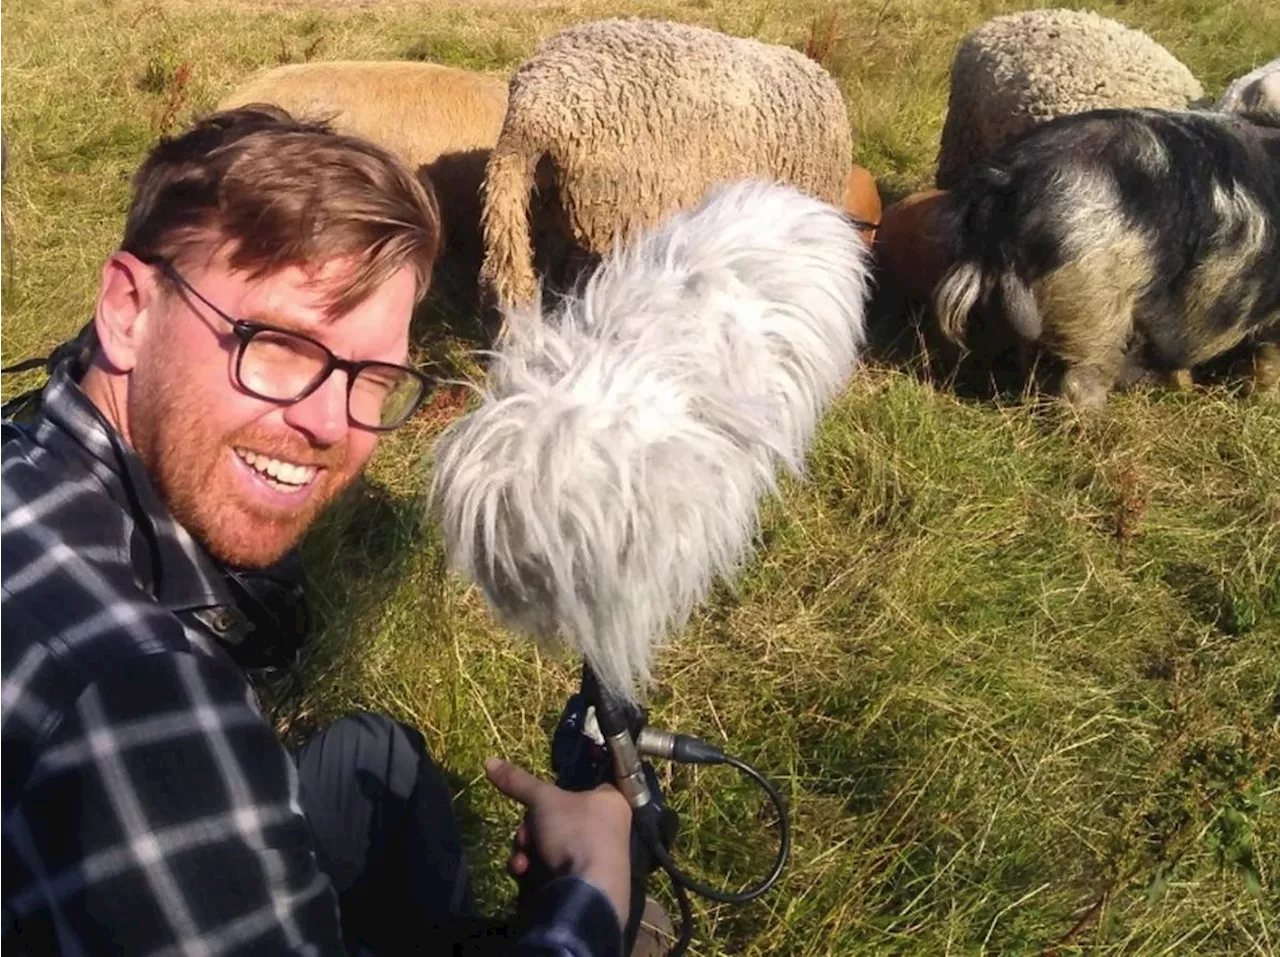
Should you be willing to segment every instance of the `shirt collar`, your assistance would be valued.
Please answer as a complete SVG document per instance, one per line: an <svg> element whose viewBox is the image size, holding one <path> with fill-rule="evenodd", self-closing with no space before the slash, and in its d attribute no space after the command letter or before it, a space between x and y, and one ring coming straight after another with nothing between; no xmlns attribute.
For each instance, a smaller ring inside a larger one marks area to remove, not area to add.
<svg viewBox="0 0 1280 957"><path fill-rule="evenodd" d="M43 430L53 429L70 439L86 455L86 464L116 497L121 497L136 526L129 554L136 577L151 589L160 605L171 611L231 604L230 595L211 557L171 515L135 452L127 444L78 385L77 364L70 358L53 367L41 399L41 419L36 431L36 441L43 445Z"/></svg>

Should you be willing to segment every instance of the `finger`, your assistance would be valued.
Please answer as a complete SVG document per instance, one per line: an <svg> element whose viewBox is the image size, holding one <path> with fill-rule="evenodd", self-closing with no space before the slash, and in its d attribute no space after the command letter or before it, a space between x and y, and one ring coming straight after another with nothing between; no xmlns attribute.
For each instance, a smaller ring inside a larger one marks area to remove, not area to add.
<svg viewBox="0 0 1280 957"><path fill-rule="evenodd" d="M503 760L495 758L490 758L485 761L485 772L487 777L496 788L507 796L529 807L533 805L546 790L554 786L519 767Z"/></svg>
<svg viewBox="0 0 1280 957"><path fill-rule="evenodd" d="M517 852L510 857L508 864L508 871L512 876L517 878L521 877L527 872L529 865L529 859L525 853Z"/></svg>
<svg viewBox="0 0 1280 957"><path fill-rule="evenodd" d="M517 829L514 836L513 843L514 847L518 850L525 848L528 843L528 828L527 823L522 822Z"/></svg>

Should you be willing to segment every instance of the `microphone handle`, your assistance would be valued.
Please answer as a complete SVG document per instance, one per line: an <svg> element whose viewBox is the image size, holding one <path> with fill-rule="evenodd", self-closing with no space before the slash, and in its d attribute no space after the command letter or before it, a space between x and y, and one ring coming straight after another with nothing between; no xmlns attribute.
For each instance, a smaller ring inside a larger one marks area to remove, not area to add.
<svg viewBox="0 0 1280 957"><path fill-rule="evenodd" d="M577 791L591 790L603 783L617 784L616 766L637 759L633 745L626 754L615 754L620 723L627 741L631 741L643 725L646 716L634 710L624 718L604 698L588 666L584 665L582 689L570 698L562 714L552 741L552 766L559 788ZM629 915L623 930L625 955L632 954L646 905L648 877L657 865L638 822L633 819L630 836L631 892ZM516 907L518 923L523 926L532 918L534 901L540 888L556 876L531 847L529 871L520 879ZM652 806L633 811L633 815L660 813L662 842L670 847L678 822L675 812L662 806L659 782L648 761L639 763ZM592 706L596 709L597 719L606 735L606 744L602 744L587 731L587 709Z"/></svg>

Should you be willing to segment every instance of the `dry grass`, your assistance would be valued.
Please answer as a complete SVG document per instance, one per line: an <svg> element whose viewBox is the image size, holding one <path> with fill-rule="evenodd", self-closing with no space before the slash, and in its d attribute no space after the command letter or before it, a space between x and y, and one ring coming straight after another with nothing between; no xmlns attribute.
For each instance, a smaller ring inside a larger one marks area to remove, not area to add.
<svg viewBox="0 0 1280 957"><path fill-rule="evenodd" d="M1280 834L1280 408L1221 389L1119 396L1097 422L1075 424L1029 402L966 399L903 368L868 367L825 421L808 477L767 507L760 553L734 588L722 589L665 658L655 721L725 741L783 785L794 814L796 851L782 883L763 900L743 908L699 905L698 954L1274 954L1280 947L1280 888L1275 851ZM663 16L808 48L841 82L857 136L855 159L877 173L889 197L926 184L941 127L950 50L963 31L1012 2L692 0L399 3L13 0L3 13L3 128L11 159L4 188L3 361L41 353L87 317L100 261L119 236L131 170L160 132L180 126L256 67L303 59L427 57L502 75L560 25L621 12ZM449 392L380 450L367 484L315 531L305 553L324 627L305 663L306 689L281 701L281 719L297 732L353 707L377 707L419 724L454 782L487 907L500 910L513 896L500 861L516 813L479 780L482 756L497 752L545 769L549 730L576 678L570 665L545 660L524 641L495 628L476 594L446 573L439 543L418 512L432 436L465 399ZM1274 3L1153 0L1094 5L1165 42L1213 91L1280 48L1280 11ZM713 881L749 880L773 853L753 794L720 772L678 770L666 780L684 821L678 857ZM33 379L5 377L6 398Z"/></svg>

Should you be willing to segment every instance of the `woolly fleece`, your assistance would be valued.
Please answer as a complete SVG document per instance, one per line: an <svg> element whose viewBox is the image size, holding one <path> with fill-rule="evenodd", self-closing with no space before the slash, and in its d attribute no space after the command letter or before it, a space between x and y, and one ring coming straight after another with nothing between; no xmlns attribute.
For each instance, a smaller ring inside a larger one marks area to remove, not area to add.
<svg viewBox="0 0 1280 957"><path fill-rule="evenodd" d="M509 110L487 171L484 222L486 253L481 276L499 306L529 303L537 292L533 236L550 230L590 254L603 255L637 229L653 225L672 211L692 207L716 184L748 176L783 182L826 202L841 205L851 164L852 140L845 101L830 74L796 50L683 24L642 19L611 19L577 25L550 38L511 78ZM538 190L552 206L543 217L530 217L536 169L539 173Z"/></svg>
<svg viewBox="0 0 1280 957"><path fill-rule="evenodd" d="M1181 62L1148 35L1092 12L1044 8L997 16L978 26L960 41L951 69L949 104L941 141L935 185L944 189L953 188L966 169L1030 128L1053 117L1104 108L1148 107L1183 110L1205 96L1201 84Z"/></svg>

